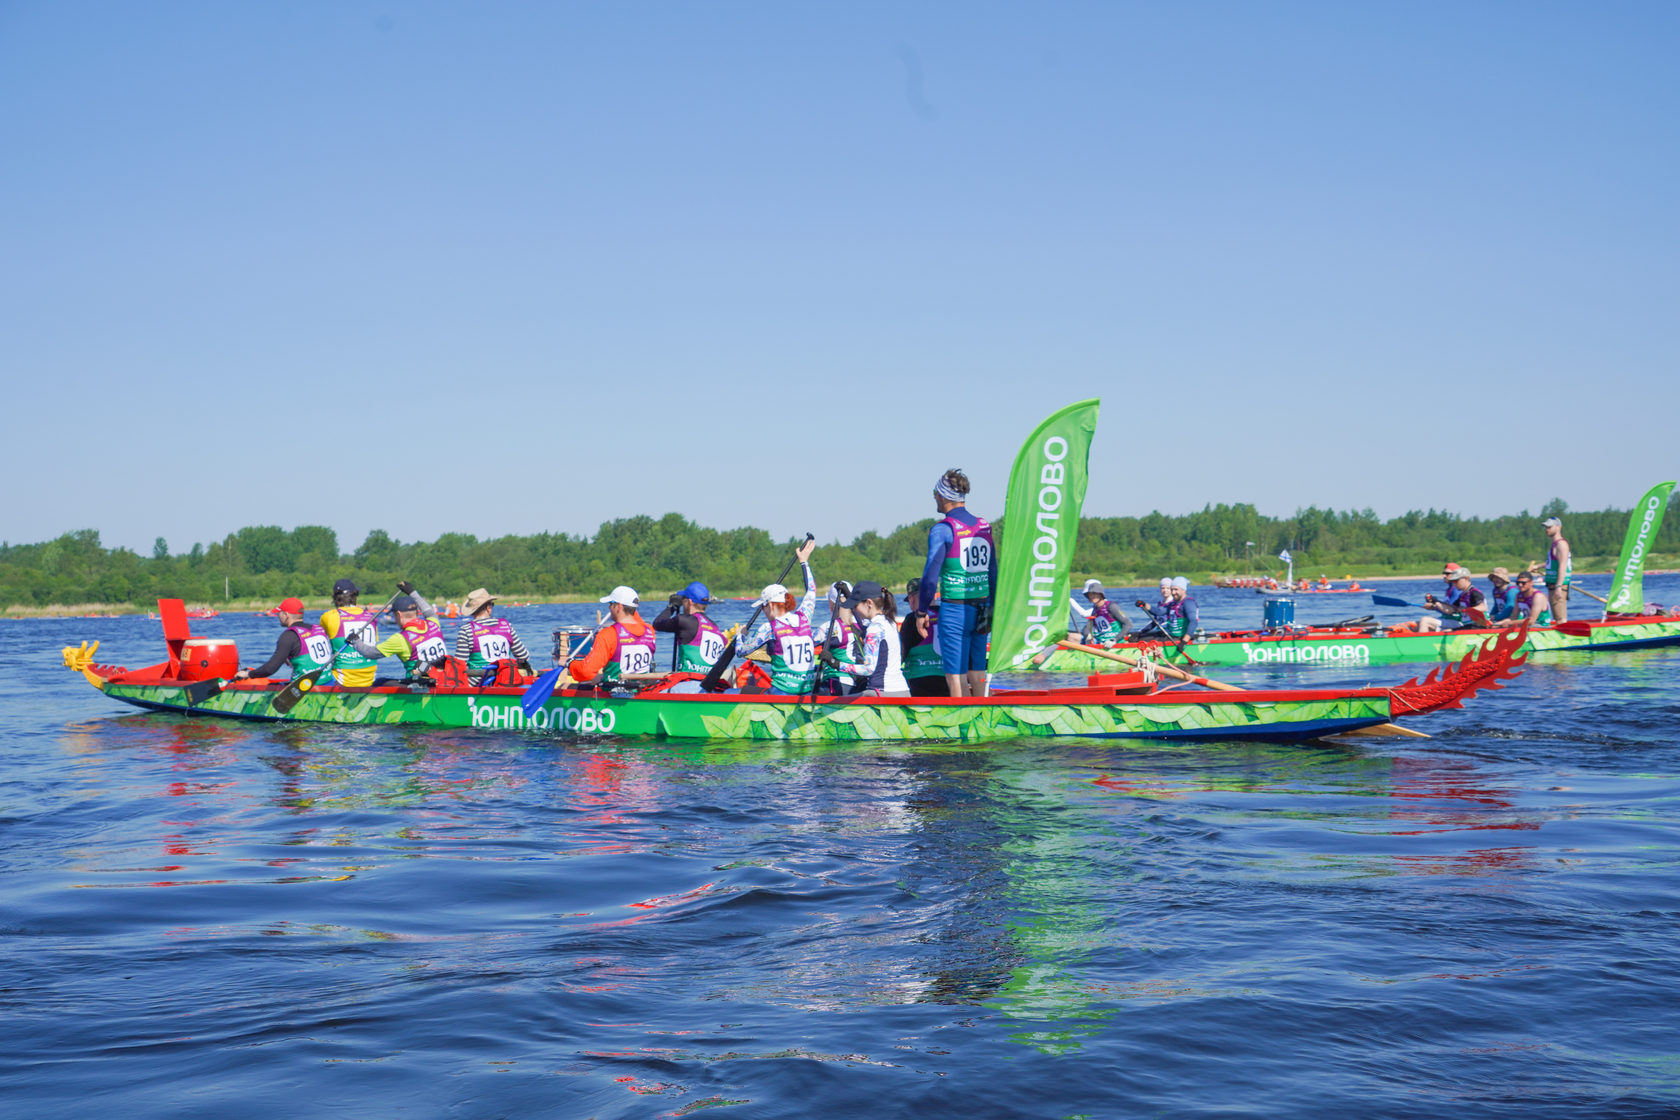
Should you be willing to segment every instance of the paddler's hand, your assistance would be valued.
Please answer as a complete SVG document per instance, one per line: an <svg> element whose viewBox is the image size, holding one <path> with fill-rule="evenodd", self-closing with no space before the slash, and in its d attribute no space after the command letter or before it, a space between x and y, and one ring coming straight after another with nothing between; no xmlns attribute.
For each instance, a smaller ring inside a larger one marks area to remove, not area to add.
<svg viewBox="0 0 1680 1120"><path fill-rule="evenodd" d="M796 558L801 565L807 563L816 546L814 538L805 541L796 551Z"/></svg>
<svg viewBox="0 0 1680 1120"><path fill-rule="evenodd" d="M247 669L240 669L231 679L235 681L242 681L250 678L251 670Z"/></svg>
<svg viewBox="0 0 1680 1120"><path fill-rule="evenodd" d="M398 581L398 587L401 592L408 595L413 595L415 592L415 586L410 582L406 580Z"/></svg>

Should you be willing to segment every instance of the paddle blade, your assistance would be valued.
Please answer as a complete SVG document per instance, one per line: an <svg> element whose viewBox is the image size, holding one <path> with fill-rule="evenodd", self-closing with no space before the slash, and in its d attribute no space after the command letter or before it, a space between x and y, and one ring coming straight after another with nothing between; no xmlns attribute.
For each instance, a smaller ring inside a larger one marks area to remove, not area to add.
<svg viewBox="0 0 1680 1120"><path fill-rule="evenodd" d="M1418 605L1399 598L1373 593L1371 597L1374 603L1377 605L1401 607L1418 607Z"/></svg>
<svg viewBox="0 0 1680 1120"><path fill-rule="evenodd" d="M1571 636L1585 638L1593 636L1594 629L1591 623L1584 621L1567 621L1554 624L1553 628L1557 631Z"/></svg>
<svg viewBox="0 0 1680 1120"><path fill-rule="evenodd" d="M565 666L557 666L538 677L528 689L521 695L520 706L526 718L531 718L552 695L564 670Z"/></svg>
<svg viewBox="0 0 1680 1120"><path fill-rule="evenodd" d="M271 709L281 715L288 714L307 692L314 688L320 677L327 671L327 667L321 667L291 681L271 700Z"/></svg>
<svg viewBox="0 0 1680 1120"><path fill-rule="evenodd" d="M196 706L217 695L224 689L224 682L218 679L194 682L187 685L184 690L190 706Z"/></svg>

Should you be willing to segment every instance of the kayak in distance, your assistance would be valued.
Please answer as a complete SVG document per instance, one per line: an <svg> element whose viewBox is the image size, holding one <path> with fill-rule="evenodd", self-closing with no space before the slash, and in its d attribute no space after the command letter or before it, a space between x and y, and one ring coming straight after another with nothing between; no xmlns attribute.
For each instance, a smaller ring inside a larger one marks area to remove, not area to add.
<svg viewBox="0 0 1680 1120"><path fill-rule="evenodd" d="M1220 632L1182 644L1135 642L1105 648L1133 657L1147 653L1166 663L1223 666L1305 664L1310 665L1356 665L1456 661L1494 636L1515 632L1510 628L1476 628L1434 632L1390 632L1378 625L1287 628ZM1526 653L1625 651L1680 644L1680 618L1663 615L1565 623L1528 628L1523 648ZM1057 648L1047 652L1040 663L1027 668L1044 672L1081 673L1109 671L1115 662L1086 650Z"/></svg>
<svg viewBox="0 0 1680 1120"><path fill-rule="evenodd" d="M467 683L463 666L440 674L442 683L351 688L331 685L287 692L287 681L227 681L216 673L238 664L233 642L192 637L184 628L168 641L169 660L136 671L93 662L98 643L65 648L64 662L111 698L143 709L240 720L472 728L582 736L830 742L937 741L980 742L1038 736L1296 741L1389 727L1400 717L1459 707L1478 691L1516 677L1525 658L1523 631L1506 630L1456 663L1396 687L1203 691L1183 686L1159 687L1151 663L1139 672L1092 676L1084 687L1002 690L985 697L950 698L801 696L671 691L698 680L700 673L674 673L614 691L574 687L557 691L528 715L521 704L528 682L481 687Z"/></svg>

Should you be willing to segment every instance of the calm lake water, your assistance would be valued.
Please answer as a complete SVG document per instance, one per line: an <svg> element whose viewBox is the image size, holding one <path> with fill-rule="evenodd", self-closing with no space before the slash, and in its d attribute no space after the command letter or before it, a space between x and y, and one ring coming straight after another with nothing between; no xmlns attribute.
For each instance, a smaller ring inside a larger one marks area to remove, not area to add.
<svg viewBox="0 0 1680 1120"><path fill-rule="evenodd" d="M159 623L123 619L0 622L0 982L0 1097L13 1117L729 1117L1655 1117L1680 1113L1680 743L1680 651L1539 657L1513 686L1411 724L1435 738L1292 746L1037 739L972 748L906 745L874 748L560 740L489 732L258 725L130 713L58 666L60 646L99 638L101 657L138 667L162 659ZM1232 682L1398 683L1427 666L1276 668L1221 673ZM544 666L552 627L594 618L590 607L506 611ZM272 649L273 621L234 615L194 625L197 633L237 637L247 665ZM1218 626L1258 623L1259 596L1199 588L1205 618ZM1372 611L1367 597L1302 596L1297 620L1324 621ZM1680 602L1680 577L1648 580L1648 597ZM1425 582L1378 588L1417 599Z"/></svg>

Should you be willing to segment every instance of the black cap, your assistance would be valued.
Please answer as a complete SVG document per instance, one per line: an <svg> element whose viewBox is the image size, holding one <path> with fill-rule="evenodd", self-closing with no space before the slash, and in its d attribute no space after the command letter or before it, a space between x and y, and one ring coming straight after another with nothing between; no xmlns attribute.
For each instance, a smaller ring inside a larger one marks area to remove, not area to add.
<svg viewBox="0 0 1680 1120"><path fill-rule="evenodd" d="M342 592L353 594L359 594L359 590L352 580L348 578L343 578L336 581L333 587L335 593Z"/></svg>
<svg viewBox="0 0 1680 1120"><path fill-rule="evenodd" d="M400 594L391 600L391 610L396 611L419 611L419 605L413 596L406 594Z"/></svg>
<svg viewBox="0 0 1680 1120"><path fill-rule="evenodd" d="M858 604L867 600L879 601L885 593L884 589L880 583L872 581L861 581L853 586L851 593L842 605L848 608L853 608Z"/></svg>

